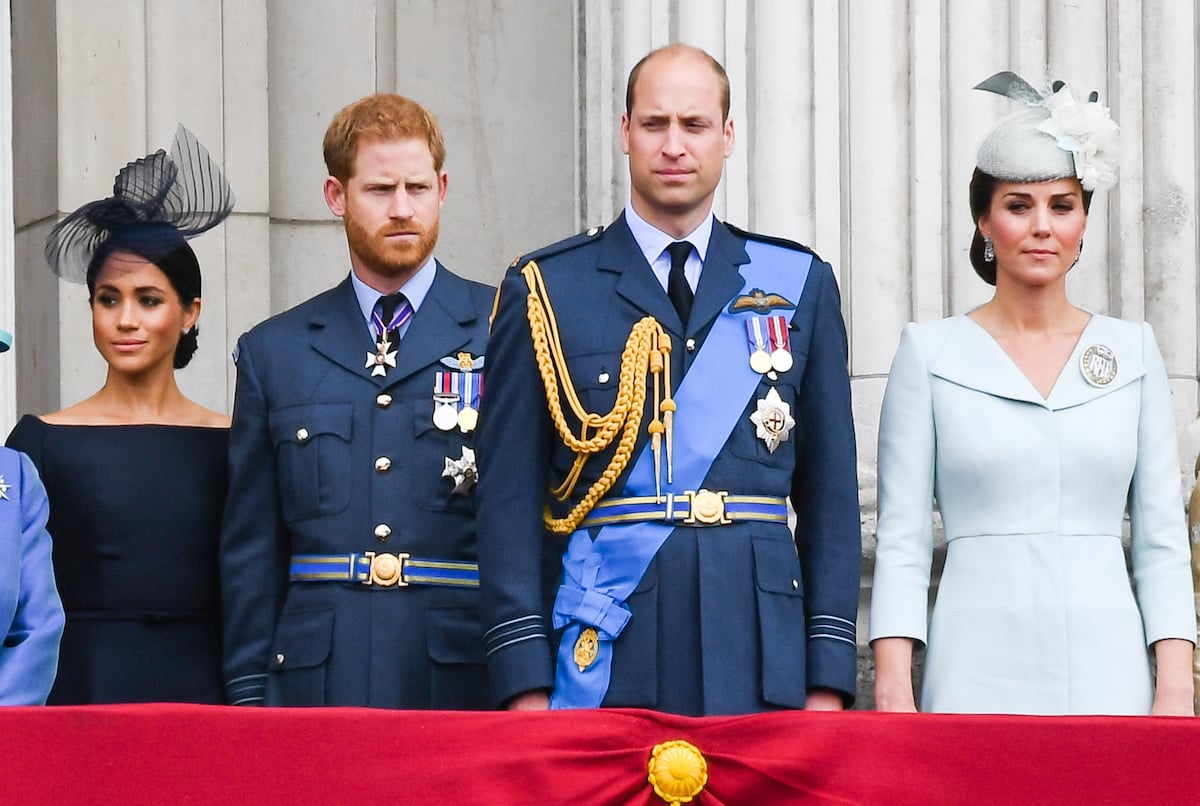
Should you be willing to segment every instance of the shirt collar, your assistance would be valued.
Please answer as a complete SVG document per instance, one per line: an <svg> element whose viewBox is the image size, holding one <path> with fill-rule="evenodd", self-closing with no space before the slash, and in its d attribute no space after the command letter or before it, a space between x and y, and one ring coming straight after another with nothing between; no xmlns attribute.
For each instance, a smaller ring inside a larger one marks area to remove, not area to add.
<svg viewBox="0 0 1200 806"><path fill-rule="evenodd" d="M436 271L436 260L431 256L427 261L400 289L413 309L414 315L419 309L430 289L434 280ZM371 287L361 280L352 270L350 276L352 285L363 317L369 328L374 307L383 293Z"/></svg>
<svg viewBox="0 0 1200 806"><path fill-rule="evenodd" d="M626 222L634 238L645 257L648 264L652 266L660 257L668 245L676 241L689 241L697 251L701 264L704 262L712 231L714 215L710 212L696 228L685 236L677 239L658 229L638 215L630 200L625 207Z"/></svg>

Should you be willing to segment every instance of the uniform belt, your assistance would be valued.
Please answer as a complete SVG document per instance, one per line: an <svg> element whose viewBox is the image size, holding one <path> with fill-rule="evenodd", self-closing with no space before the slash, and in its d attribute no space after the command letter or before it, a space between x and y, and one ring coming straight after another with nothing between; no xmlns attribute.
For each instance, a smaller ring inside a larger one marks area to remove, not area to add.
<svg viewBox="0 0 1200 806"><path fill-rule="evenodd" d="M328 581L357 582L367 586L382 587L405 587L411 585L422 585L476 588L479 584L478 563L413 557L407 553L388 553L368 551L348 554L304 554L291 556L290 579L295 582L319 582Z"/></svg>
<svg viewBox="0 0 1200 806"><path fill-rule="evenodd" d="M785 498L769 496L733 495L726 492L701 489L682 493L666 493L662 497L650 496L613 498L606 499L597 504L582 523L581 527L652 521L695 526L713 526L745 521L787 523L787 506Z"/></svg>

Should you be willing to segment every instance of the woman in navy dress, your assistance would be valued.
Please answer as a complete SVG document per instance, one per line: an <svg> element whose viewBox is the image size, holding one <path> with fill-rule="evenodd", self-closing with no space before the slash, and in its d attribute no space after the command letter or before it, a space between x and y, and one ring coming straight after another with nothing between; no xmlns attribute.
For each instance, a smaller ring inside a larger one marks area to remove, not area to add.
<svg viewBox="0 0 1200 806"><path fill-rule="evenodd" d="M233 208L232 193L216 165L191 134L180 126L170 155L162 150L127 165L117 176L112 197L87 204L56 225L47 242L46 259L61 277L87 283L95 344L108 366L104 385L92 396L61 411L39 417L24 416L7 442L30 455L49 492L54 569L67 616L57 678L48 700L52 705L150 701L222 702L221 635L217 550L227 479L226 460L229 418L187 399L176 384L175 370L186 366L197 347L201 281L197 258L185 239L219 224Z"/></svg>

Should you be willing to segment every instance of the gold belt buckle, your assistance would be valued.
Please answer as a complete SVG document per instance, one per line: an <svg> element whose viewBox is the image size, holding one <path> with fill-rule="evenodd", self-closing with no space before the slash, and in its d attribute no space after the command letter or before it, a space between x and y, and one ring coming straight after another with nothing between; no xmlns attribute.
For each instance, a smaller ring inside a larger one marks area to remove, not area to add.
<svg viewBox="0 0 1200 806"><path fill-rule="evenodd" d="M409 553L385 553L365 552L365 556L370 558L369 576L366 584L387 587L395 586L400 587L408 586L408 582L403 579L405 561L410 557Z"/></svg>
<svg viewBox="0 0 1200 806"><path fill-rule="evenodd" d="M689 515L683 522L687 524L719 525L728 524L732 522L725 514L725 500L728 491L711 491L704 488L697 491L688 491L684 493L689 499Z"/></svg>

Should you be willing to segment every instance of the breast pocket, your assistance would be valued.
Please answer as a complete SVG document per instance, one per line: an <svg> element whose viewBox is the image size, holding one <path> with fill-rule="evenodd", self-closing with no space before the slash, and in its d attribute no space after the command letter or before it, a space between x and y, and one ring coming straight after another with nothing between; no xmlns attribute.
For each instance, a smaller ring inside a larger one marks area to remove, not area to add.
<svg viewBox="0 0 1200 806"><path fill-rule="evenodd" d="M740 458L750 460L758 464L790 473L794 467L796 446L803 438L803 425L798 412L796 387L789 383L763 381L750 400L746 411L731 435L728 448L732 454ZM775 450L771 450L768 437L776 439Z"/></svg>
<svg viewBox="0 0 1200 806"><path fill-rule="evenodd" d="M351 495L350 473L353 406L349 403L323 403L288 407L272 411L269 416L269 427L279 474L279 489L284 517L288 520L298 520L335 514L349 506Z"/></svg>
<svg viewBox="0 0 1200 806"><path fill-rule="evenodd" d="M622 355L618 352L605 351L586 353L568 357L567 361L571 379L582 405L590 413L605 415L612 409L616 401L619 382ZM572 426L576 425L576 421L565 399L563 410ZM643 379L638 378L637 382L642 383Z"/></svg>
<svg viewBox="0 0 1200 806"><path fill-rule="evenodd" d="M433 403L421 400L414 407L414 447L412 461L414 470L409 480L410 489L414 502L423 509L468 514L475 511L475 485L471 478L477 471L473 459L473 430L465 433L456 425L447 430L438 429L433 420ZM455 473L464 480L461 485L456 477Z"/></svg>

